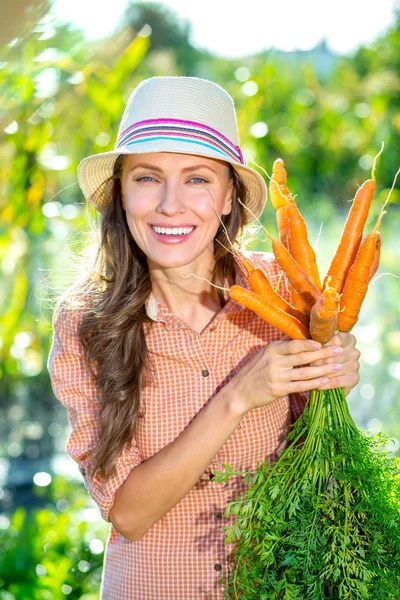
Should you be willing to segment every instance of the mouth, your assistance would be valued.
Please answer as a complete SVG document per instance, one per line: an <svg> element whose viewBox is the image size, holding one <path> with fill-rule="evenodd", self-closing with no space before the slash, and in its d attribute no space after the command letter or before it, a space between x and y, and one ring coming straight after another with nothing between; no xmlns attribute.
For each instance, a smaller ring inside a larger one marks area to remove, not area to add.
<svg viewBox="0 0 400 600"><path fill-rule="evenodd" d="M179 227L166 227L153 225L149 225L149 228L156 239L164 243L177 243L185 241L191 236L197 227L191 225Z"/></svg>
<svg viewBox="0 0 400 600"><path fill-rule="evenodd" d="M176 236L177 235L181 235L183 236L188 234L192 232L195 228L195 226L179 227L163 227L152 225L149 226L158 234L169 236L170 235Z"/></svg>

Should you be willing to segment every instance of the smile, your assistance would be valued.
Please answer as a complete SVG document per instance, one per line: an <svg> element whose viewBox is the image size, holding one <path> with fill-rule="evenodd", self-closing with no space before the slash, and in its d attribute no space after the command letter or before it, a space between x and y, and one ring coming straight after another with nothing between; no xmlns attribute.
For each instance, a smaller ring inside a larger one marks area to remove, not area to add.
<svg viewBox="0 0 400 600"><path fill-rule="evenodd" d="M188 234L196 228L194 227L182 227L167 228L163 227L151 226L151 227L156 233L164 235L186 235Z"/></svg>
<svg viewBox="0 0 400 600"><path fill-rule="evenodd" d="M197 228L196 226L174 227L165 227L150 225L149 229L157 241L163 244L168 245L173 245L185 243L186 240L190 239L194 232Z"/></svg>

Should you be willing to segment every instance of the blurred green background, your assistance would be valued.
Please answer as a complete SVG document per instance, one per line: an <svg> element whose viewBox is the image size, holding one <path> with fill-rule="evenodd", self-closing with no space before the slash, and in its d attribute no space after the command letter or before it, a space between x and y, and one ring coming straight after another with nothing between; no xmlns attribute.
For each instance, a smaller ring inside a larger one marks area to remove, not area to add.
<svg viewBox="0 0 400 600"><path fill-rule="evenodd" d="M96 216L88 209L76 181L76 169L83 156L112 149L123 110L129 94L141 80L154 75L188 75L208 78L228 89L236 104L242 146L247 157L271 173L274 159L283 157L288 173L288 183L307 222L322 274L326 271L340 235L351 200L360 184L370 176L372 161L384 140L385 148L377 167L377 188L368 225L372 225L391 186L400 161L400 9L390 27L373 42L343 57L333 53L323 41L311 50L286 52L271 49L239 59L222 57L192 45L189 24L165 6L144 2L128 5L117 30L104 39L89 40L82 31L70 25L57 23L49 13L47 2L24 2L18 0L0 30L0 359L0 600L98 599L104 548L109 528L85 490L77 467L64 450L69 431L65 408L53 397L46 365L52 337L51 320L55 299L85 267L94 251ZM381 265L365 301L359 322L354 330L361 353L361 381L349 397L350 409L359 427L373 431L383 430L391 436L390 452L399 453L400 425L400 281L386 272L399 276L400 186L396 186L381 227L382 243ZM250 248L271 251L260 230L253 232ZM275 234L275 216L271 204L266 205L262 223Z"/></svg>

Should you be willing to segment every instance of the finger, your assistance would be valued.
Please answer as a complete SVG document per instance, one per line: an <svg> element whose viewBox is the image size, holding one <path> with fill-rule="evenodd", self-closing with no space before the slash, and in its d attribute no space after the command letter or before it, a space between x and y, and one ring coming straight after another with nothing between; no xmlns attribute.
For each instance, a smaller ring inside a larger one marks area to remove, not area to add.
<svg viewBox="0 0 400 600"><path fill-rule="evenodd" d="M327 364L337 361L347 366L346 367L348 371L352 370L357 363L361 355L360 351L356 348L352 346L342 347L343 351L337 355L337 358L333 357L327 358L322 361L314 361L313 365L326 363ZM340 348L340 346L331 346L331 348Z"/></svg>
<svg viewBox="0 0 400 600"><path fill-rule="evenodd" d="M357 342L356 337L352 333L342 332L338 331L331 339L326 345L341 345L344 349L355 346Z"/></svg>
<svg viewBox="0 0 400 600"><path fill-rule="evenodd" d="M322 345L314 340L299 340L292 339L288 340L281 340L279 344L277 344L275 350L278 354L285 355L291 355L298 354L302 352L308 352L317 350L321 349Z"/></svg>
<svg viewBox="0 0 400 600"><path fill-rule="evenodd" d="M322 385L319 389L324 390L338 388L342 387L342 388L350 390L357 385L359 381L359 377L358 373L352 373L348 374L341 375L336 377L328 378L328 382Z"/></svg>
<svg viewBox="0 0 400 600"><path fill-rule="evenodd" d="M343 345L343 341L341 337L341 332L338 332L334 334L334 336L323 346L339 345Z"/></svg>
<svg viewBox="0 0 400 600"><path fill-rule="evenodd" d="M297 367L301 365L306 365L311 363L315 366L320 366L316 363L320 361L320 364L325 364L325 359L331 358L335 359L342 351L342 347L334 346L336 347L330 346L332 347L324 347L318 350L312 352L308 351L292 355L287 355L281 360L281 364L286 367Z"/></svg>
<svg viewBox="0 0 400 600"><path fill-rule="evenodd" d="M326 384L327 380L326 378L315 378L317 379L298 381L293 382L289 382L285 385L286 393L291 394L302 392L309 391L313 389L322 389L325 384Z"/></svg>
<svg viewBox="0 0 400 600"><path fill-rule="evenodd" d="M280 341L289 341L293 339L293 337L292 339L289 335L285 334L281 339Z"/></svg>
<svg viewBox="0 0 400 600"><path fill-rule="evenodd" d="M324 365L317 367L312 367L310 366L298 368L296 370L292 369L288 369L282 372L282 376L284 380L289 381L293 381L310 380L320 378L327 378L332 377L336 374L342 369L342 365L338 363L334 363L329 365Z"/></svg>

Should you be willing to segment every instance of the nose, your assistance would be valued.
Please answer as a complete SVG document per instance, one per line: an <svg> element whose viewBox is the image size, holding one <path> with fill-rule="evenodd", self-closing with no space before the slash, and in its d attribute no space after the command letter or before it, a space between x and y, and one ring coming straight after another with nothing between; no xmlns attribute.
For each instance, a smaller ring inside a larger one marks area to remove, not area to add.
<svg viewBox="0 0 400 600"><path fill-rule="evenodd" d="M156 212L160 214L164 214L168 216L172 216L176 214L183 213L186 211L186 207L184 201L183 195L180 191L178 185L171 181L165 183L160 193L160 197L158 206Z"/></svg>

